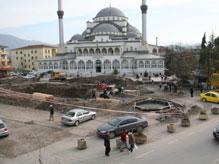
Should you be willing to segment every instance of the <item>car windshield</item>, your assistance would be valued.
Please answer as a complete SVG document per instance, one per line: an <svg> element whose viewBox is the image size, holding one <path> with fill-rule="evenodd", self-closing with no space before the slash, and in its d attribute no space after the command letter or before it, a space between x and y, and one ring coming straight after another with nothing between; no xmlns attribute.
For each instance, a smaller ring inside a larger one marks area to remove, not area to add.
<svg viewBox="0 0 219 164"><path fill-rule="evenodd" d="M0 129L4 128L5 127L4 124L0 124Z"/></svg>
<svg viewBox="0 0 219 164"><path fill-rule="evenodd" d="M121 120L118 118L114 118L116 119L113 119L109 122L107 123L109 124L113 126L114 126L118 125Z"/></svg>
<svg viewBox="0 0 219 164"><path fill-rule="evenodd" d="M74 117L75 116L75 112L68 112L64 115L71 117Z"/></svg>

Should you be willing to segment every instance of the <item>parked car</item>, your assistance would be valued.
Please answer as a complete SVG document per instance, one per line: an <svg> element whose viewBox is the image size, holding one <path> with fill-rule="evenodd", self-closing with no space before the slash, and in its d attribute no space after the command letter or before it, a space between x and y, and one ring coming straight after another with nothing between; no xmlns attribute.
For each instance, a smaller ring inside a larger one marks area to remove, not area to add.
<svg viewBox="0 0 219 164"><path fill-rule="evenodd" d="M9 132L7 127L5 123L0 119L0 137L7 136L9 135Z"/></svg>
<svg viewBox="0 0 219 164"><path fill-rule="evenodd" d="M202 93L200 95L200 99L205 102L210 102L219 103L219 93L214 91L208 91L210 92Z"/></svg>
<svg viewBox="0 0 219 164"><path fill-rule="evenodd" d="M136 131L141 132L148 126L148 122L143 118L141 118L133 116L122 116L124 117L119 117L115 118L108 122L101 125L97 128L97 135L101 137L103 137L107 131L108 133L109 131L110 138L114 138L116 136L120 135L120 134L122 130L131 131L135 132Z"/></svg>
<svg viewBox="0 0 219 164"><path fill-rule="evenodd" d="M96 112L84 110L82 109L73 109L64 114L61 118L61 122L65 125L73 125L77 126L81 123L85 121L92 120L96 118Z"/></svg>
<svg viewBox="0 0 219 164"><path fill-rule="evenodd" d="M215 139L219 139L219 124L214 128L213 133L213 135Z"/></svg>

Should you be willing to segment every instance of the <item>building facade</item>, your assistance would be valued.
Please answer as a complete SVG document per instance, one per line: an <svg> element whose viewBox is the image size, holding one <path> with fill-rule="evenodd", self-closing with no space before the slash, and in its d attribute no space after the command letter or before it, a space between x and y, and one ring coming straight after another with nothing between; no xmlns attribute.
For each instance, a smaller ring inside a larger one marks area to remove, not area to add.
<svg viewBox="0 0 219 164"><path fill-rule="evenodd" d="M150 75L157 74L164 74L164 58L160 56L161 51L160 47L146 43L142 38L142 36L138 29L137 29L128 22L128 19L121 10L113 7L108 7L99 11L92 21L87 21L87 27L83 33L72 36L70 40L66 43L65 48L66 53L51 59L38 60L38 64L39 72L54 71L64 72L65 73L72 76L88 76L109 75L115 73L122 75L132 76L138 74L142 74L146 72Z"/></svg>
<svg viewBox="0 0 219 164"><path fill-rule="evenodd" d="M0 45L0 67L8 66L10 64L9 60L7 56L7 51L6 53L5 48L8 48L5 46Z"/></svg>
<svg viewBox="0 0 219 164"><path fill-rule="evenodd" d="M36 62L37 60L46 59L52 58L55 57L57 50L57 48L51 46L45 45L32 45L28 46L22 47L15 49L11 50L10 54L12 63L12 67L15 69L22 70L30 71L34 70L38 70L38 65Z"/></svg>

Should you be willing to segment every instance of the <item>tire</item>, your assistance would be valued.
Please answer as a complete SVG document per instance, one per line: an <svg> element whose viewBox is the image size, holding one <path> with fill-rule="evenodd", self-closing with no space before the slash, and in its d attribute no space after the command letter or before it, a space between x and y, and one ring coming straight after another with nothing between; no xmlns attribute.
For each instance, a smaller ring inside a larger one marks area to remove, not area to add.
<svg viewBox="0 0 219 164"><path fill-rule="evenodd" d="M115 132L110 132L109 135L110 139L116 138L115 137Z"/></svg>
<svg viewBox="0 0 219 164"><path fill-rule="evenodd" d="M142 131L143 133L143 129L144 130L142 126L141 126L137 128L137 132L141 133Z"/></svg>
<svg viewBox="0 0 219 164"><path fill-rule="evenodd" d="M75 126L79 126L79 121L76 121L75 124Z"/></svg>
<svg viewBox="0 0 219 164"><path fill-rule="evenodd" d="M203 102L207 102L206 98L203 98L202 100Z"/></svg>
<svg viewBox="0 0 219 164"><path fill-rule="evenodd" d="M96 115L92 115L91 119L94 120L96 117Z"/></svg>

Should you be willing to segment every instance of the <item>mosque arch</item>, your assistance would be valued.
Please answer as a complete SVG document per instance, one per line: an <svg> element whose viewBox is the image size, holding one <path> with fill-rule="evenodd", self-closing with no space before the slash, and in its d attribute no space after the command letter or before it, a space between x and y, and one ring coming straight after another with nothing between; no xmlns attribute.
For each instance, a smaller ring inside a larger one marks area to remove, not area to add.
<svg viewBox="0 0 219 164"><path fill-rule="evenodd" d="M102 49L102 54L105 54L103 55L107 54L107 49L105 48Z"/></svg>
<svg viewBox="0 0 219 164"><path fill-rule="evenodd" d="M113 70L120 70L120 62L118 60L114 60L113 63Z"/></svg>
<svg viewBox="0 0 219 164"><path fill-rule="evenodd" d="M100 54L101 52L99 48L96 49L96 54Z"/></svg>
<svg viewBox="0 0 219 164"><path fill-rule="evenodd" d="M116 55L120 54L120 49L119 48L115 48L115 54L118 54Z"/></svg>
<svg viewBox="0 0 219 164"><path fill-rule="evenodd" d="M75 61L71 61L70 64L70 69L73 70L77 70L77 63Z"/></svg>
<svg viewBox="0 0 219 164"><path fill-rule="evenodd" d="M121 64L122 69L129 69L129 64L127 60L123 60Z"/></svg>
<svg viewBox="0 0 219 164"><path fill-rule="evenodd" d="M82 49L79 48L78 50L78 54L82 54Z"/></svg>
<svg viewBox="0 0 219 164"><path fill-rule="evenodd" d="M135 69L136 67L136 60L132 59L131 62L130 67L132 68L130 69Z"/></svg>
<svg viewBox="0 0 219 164"><path fill-rule="evenodd" d="M109 47L108 52L109 55L113 55L114 53L113 49L111 47L110 49Z"/></svg>
<svg viewBox="0 0 219 164"><path fill-rule="evenodd" d="M64 60L62 63L62 69L64 70L68 70L68 61Z"/></svg>
<svg viewBox="0 0 219 164"><path fill-rule="evenodd" d="M153 54L157 54L157 49L154 48L152 51Z"/></svg>
<svg viewBox="0 0 219 164"><path fill-rule="evenodd" d="M151 68L157 68L157 65L155 60L154 59L151 63Z"/></svg>
<svg viewBox="0 0 219 164"><path fill-rule="evenodd" d="M83 51L83 54L88 54L88 49L86 47Z"/></svg>
<svg viewBox="0 0 219 164"><path fill-rule="evenodd" d="M94 54L94 49L91 48L89 51L90 54Z"/></svg>

